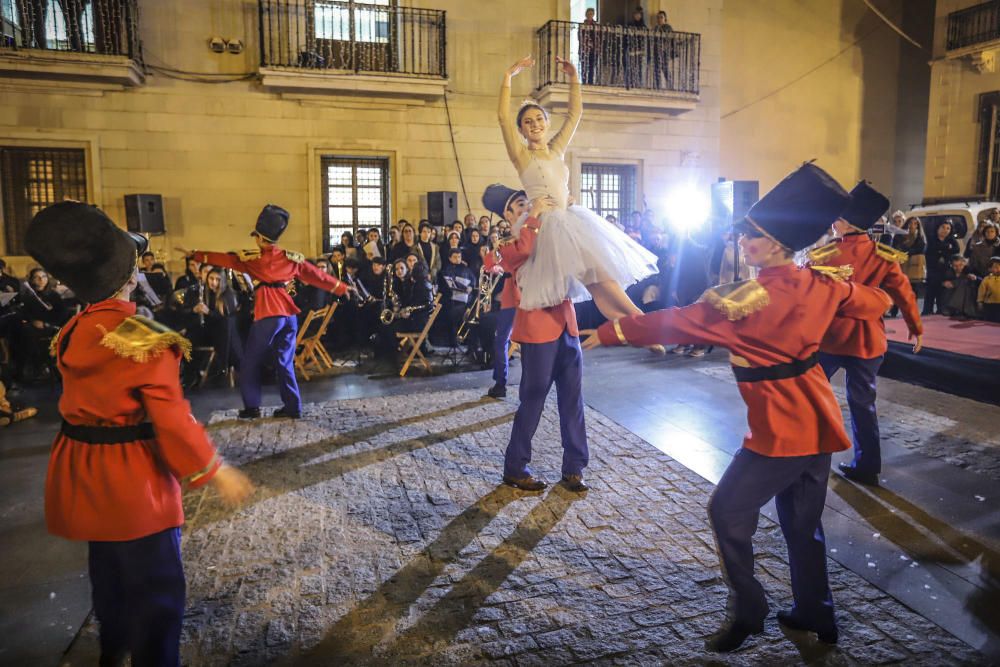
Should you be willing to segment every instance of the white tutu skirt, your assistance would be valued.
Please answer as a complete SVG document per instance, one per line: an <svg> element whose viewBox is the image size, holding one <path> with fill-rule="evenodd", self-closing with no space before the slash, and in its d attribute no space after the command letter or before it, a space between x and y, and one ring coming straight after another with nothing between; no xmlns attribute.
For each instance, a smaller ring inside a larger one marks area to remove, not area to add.
<svg viewBox="0 0 1000 667"><path fill-rule="evenodd" d="M521 293L520 308L528 310L555 306L568 298L574 302L586 301L592 297L584 286L592 283L613 280L625 288L657 272L657 257L616 227L585 207L571 206L567 209L556 209L543 214L541 226L532 255L517 273L517 283Z"/></svg>

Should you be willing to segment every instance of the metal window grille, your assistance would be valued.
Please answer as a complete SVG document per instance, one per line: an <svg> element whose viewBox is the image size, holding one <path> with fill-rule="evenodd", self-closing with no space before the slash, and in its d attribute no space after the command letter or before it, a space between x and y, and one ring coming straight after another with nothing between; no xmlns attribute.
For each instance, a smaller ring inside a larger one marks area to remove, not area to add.
<svg viewBox="0 0 1000 667"><path fill-rule="evenodd" d="M25 255L23 243L24 235L28 224L35 214L47 206L68 199L87 201L87 190L85 153L84 149L64 149L0 147L0 187L2 191L4 230L7 254Z"/></svg>
<svg viewBox="0 0 1000 667"><path fill-rule="evenodd" d="M615 215L619 221L623 221L636 206L636 165L600 164L582 164L580 192L582 204L602 216Z"/></svg>
<svg viewBox="0 0 1000 667"><path fill-rule="evenodd" d="M980 97L980 116L981 134L980 149L978 159L978 182L980 193L984 194L991 198L1000 197L1000 91L984 94Z"/></svg>
<svg viewBox="0 0 1000 667"><path fill-rule="evenodd" d="M380 228L384 238L390 217L389 174L389 163L387 158L360 158L331 156L322 158L323 198L324 221L323 238L324 252L329 252L332 247L338 245L343 232L350 231L357 239L359 229Z"/></svg>

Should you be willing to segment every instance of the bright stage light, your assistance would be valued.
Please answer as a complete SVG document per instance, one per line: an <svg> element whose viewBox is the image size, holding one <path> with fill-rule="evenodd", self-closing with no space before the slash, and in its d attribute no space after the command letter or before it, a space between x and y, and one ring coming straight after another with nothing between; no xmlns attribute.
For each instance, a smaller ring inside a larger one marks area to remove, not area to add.
<svg viewBox="0 0 1000 667"><path fill-rule="evenodd" d="M711 206L708 194L692 186L682 186L671 191L664 200L663 209L668 222L676 231L685 232L699 228L706 222L710 214Z"/></svg>

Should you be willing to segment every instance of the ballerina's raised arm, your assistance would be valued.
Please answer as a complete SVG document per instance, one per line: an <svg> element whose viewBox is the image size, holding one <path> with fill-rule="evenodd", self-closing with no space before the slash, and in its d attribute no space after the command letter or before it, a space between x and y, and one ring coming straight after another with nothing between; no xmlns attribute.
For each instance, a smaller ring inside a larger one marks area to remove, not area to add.
<svg viewBox="0 0 1000 667"><path fill-rule="evenodd" d="M519 60L506 71L500 93L498 113L499 124L510 159L520 174L530 158L530 150L538 150L546 147L560 155L564 153L578 126L582 116L582 99L579 79L576 68L570 61L557 57L556 61L561 69L570 79L569 114L560 130L551 140L547 140L549 115L539 104L530 103L522 106L515 119L511 114L511 79L523 70L534 66L536 60L530 55ZM527 146L519 139L518 133L528 142Z"/></svg>

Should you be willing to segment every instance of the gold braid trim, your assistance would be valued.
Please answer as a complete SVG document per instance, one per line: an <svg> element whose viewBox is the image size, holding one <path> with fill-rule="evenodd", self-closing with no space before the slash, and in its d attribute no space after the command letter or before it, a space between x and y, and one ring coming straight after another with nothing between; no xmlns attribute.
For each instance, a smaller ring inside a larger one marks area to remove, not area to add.
<svg viewBox="0 0 1000 667"><path fill-rule="evenodd" d="M50 356L54 358L57 357L58 351L60 334L63 332L60 328L53 336L50 341L49 348L49 352Z"/></svg>
<svg viewBox="0 0 1000 667"><path fill-rule="evenodd" d="M829 278L842 282L848 280L853 274L853 267L849 265L833 266L815 265L810 265L809 268L814 271Z"/></svg>
<svg viewBox="0 0 1000 667"><path fill-rule="evenodd" d="M628 342L624 334L620 324L620 319L615 319L613 322L613 328L616 335L619 341L622 345L627 346Z"/></svg>
<svg viewBox="0 0 1000 667"><path fill-rule="evenodd" d="M239 260L244 262L260 258L261 256L261 252L259 248L252 249L245 249L234 252Z"/></svg>
<svg viewBox="0 0 1000 667"><path fill-rule="evenodd" d="M766 290L758 281L752 279L717 286L706 290L697 301L706 302L725 315L729 321L737 321L763 309L770 304L769 294Z"/></svg>
<svg viewBox="0 0 1000 667"><path fill-rule="evenodd" d="M200 470L188 476L182 480L182 483L187 486L195 483L210 473L216 465L218 463L220 463L220 458L216 453L207 466Z"/></svg>
<svg viewBox="0 0 1000 667"><path fill-rule="evenodd" d="M830 259L840 253L839 242L833 242L809 251L807 254L809 261L820 264L824 264Z"/></svg>
<svg viewBox="0 0 1000 667"><path fill-rule="evenodd" d="M287 250L284 253L287 259L297 264L301 263L305 260L305 256L300 253Z"/></svg>
<svg viewBox="0 0 1000 667"><path fill-rule="evenodd" d="M882 243L876 243L876 254L882 259L892 263L902 263L906 262L908 258L908 254L904 251L896 249Z"/></svg>
<svg viewBox="0 0 1000 667"><path fill-rule="evenodd" d="M122 321L113 331L109 332L103 327L98 325L103 334L100 344L110 349L117 355L140 363L144 363L157 356L164 350L176 345L188 361L191 357L191 343L183 336L157 322L141 316L131 316Z"/></svg>

